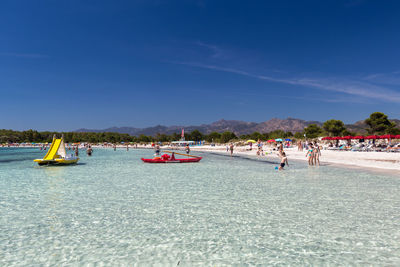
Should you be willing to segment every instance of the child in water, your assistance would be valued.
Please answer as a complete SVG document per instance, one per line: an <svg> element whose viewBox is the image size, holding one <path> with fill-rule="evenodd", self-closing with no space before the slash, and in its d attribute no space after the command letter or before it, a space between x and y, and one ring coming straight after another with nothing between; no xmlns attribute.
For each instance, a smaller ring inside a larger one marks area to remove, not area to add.
<svg viewBox="0 0 400 267"><path fill-rule="evenodd" d="M280 167L279 165L279 170L283 170L283 169L286 163L288 167L289 166L286 154L287 153L283 152L277 155L281 158Z"/></svg>

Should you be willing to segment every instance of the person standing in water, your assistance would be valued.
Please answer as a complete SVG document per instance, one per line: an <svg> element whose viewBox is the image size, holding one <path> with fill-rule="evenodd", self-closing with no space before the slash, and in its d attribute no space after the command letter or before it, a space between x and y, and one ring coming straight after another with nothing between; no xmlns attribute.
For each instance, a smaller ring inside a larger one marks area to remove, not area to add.
<svg viewBox="0 0 400 267"><path fill-rule="evenodd" d="M86 152L88 156L91 156L93 151L91 147L91 145L88 145L87 151Z"/></svg>
<svg viewBox="0 0 400 267"><path fill-rule="evenodd" d="M308 163L310 166L314 164L313 159L314 161L314 150L312 144L310 143L308 147L308 148L307 152L306 157L308 157Z"/></svg>
<svg viewBox="0 0 400 267"><path fill-rule="evenodd" d="M285 166L286 163L288 167L289 166L287 157L285 152L281 151L283 152L277 156L279 156L281 160L280 165L278 169L279 170L283 170L283 169Z"/></svg>
<svg viewBox="0 0 400 267"><path fill-rule="evenodd" d="M317 165L317 163L319 167L320 163L319 158L321 156L321 152L319 148L319 146L316 142L314 144L314 148L313 153L314 153L313 157L314 161L314 165Z"/></svg>
<svg viewBox="0 0 400 267"><path fill-rule="evenodd" d="M230 147L229 145L231 157L233 156L233 153L234 147L233 143L230 143Z"/></svg>
<svg viewBox="0 0 400 267"><path fill-rule="evenodd" d="M75 156L78 157L79 155L78 144L75 149Z"/></svg>
<svg viewBox="0 0 400 267"><path fill-rule="evenodd" d="M116 144L113 145L114 151L116 151Z"/></svg>
<svg viewBox="0 0 400 267"><path fill-rule="evenodd" d="M186 154L189 154L190 153L190 149L189 144L187 144L185 150L186 150Z"/></svg>
<svg viewBox="0 0 400 267"><path fill-rule="evenodd" d="M155 155L157 158L160 154L160 147L161 146L157 145L155 147Z"/></svg>

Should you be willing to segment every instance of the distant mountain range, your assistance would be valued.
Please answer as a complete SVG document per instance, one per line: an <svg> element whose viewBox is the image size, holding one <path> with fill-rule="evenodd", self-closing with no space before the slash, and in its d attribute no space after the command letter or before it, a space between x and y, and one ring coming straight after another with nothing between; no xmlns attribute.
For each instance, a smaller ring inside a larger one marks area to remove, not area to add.
<svg viewBox="0 0 400 267"><path fill-rule="evenodd" d="M256 131L262 133L270 132L276 130L289 131L293 133L303 131L304 128L310 124L315 124L322 126L323 123L316 121L308 121L292 118L282 119L274 118L267 121L259 123L233 120L224 120L224 119L208 124L204 124L197 126L165 126L159 125L152 127L143 128L127 127L113 127L99 130L93 129L84 129L84 128L76 130L76 132L111 132L126 133L134 136L138 136L142 134L154 136L159 133L162 134L171 134L176 133L180 134L182 128L184 128L186 132L190 132L196 129L203 133L208 134L212 132L220 132L229 131L233 132L237 135L248 134L252 133ZM362 120L355 123L346 125L348 130L360 133L365 133L366 124ZM400 120L392 120L399 126L400 126Z"/></svg>

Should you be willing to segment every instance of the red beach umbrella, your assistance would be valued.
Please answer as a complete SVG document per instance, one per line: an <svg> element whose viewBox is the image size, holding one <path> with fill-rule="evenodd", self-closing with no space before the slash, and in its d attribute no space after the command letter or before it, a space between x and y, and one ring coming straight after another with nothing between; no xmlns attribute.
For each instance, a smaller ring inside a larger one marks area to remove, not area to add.
<svg viewBox="0 0 400 267"><path fill-rule="evenodd" d="M371 136L366 136L365 139L378 139L379 137L375 135L369 135Z"/></svg>
<svg viewBox="0 0 400 267"><path fill-rule="evenodd" d="M395 139L400 139L400 135L397 135L396 134Z"/></svg>
<svg viewBox="0 0 400 267"><path fill-rule="evenodd" d="M275 142L275 140L273 139L271 139L266 142L270 143Z"/></svg>
<svg viewBox="0 0 400 267"><path fill-rule="evenodd" d="M320 140L331 140L331 137L327 136L329 137L325 137Z"/></svg>
<svg viewBox="0 0 400 267"><path fill-rule="evenodd" d="M365 137L363 136L354 136L353 139L365 139Z"/></svg>
<svg viewBox="0 0 400 267"><path fill-rule="evenodd" d="M341 138L343 139L341 140L349 140L354 138L351 136L345 136Z"/></svg>
<svg viewBox="0 0 400 267"><path fill-rule="evenodd" d="M397 136L388 134L386 135L382 135L378 137L381 139L393 139Z"/></svg>

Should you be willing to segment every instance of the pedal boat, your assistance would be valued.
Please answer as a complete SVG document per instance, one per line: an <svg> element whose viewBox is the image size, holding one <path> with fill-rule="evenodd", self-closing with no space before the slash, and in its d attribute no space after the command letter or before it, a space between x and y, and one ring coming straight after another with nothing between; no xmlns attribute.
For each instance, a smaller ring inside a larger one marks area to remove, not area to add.
<svg viewBox="0 0 400 267"><path fill-rule="evenodd" d="M66 152L65 148L64 137L60 139L56 139L55 135L54 137L50 147L47 153L43 159L36 159L33 161L39 164L37 165L67 165L76 164L79 160L79 158L72 155L67 155Z"/></svg>
<svg viewBox="0 0 400 267"><path fill-rule="evenodd" d="M160 157L156 158L150 159L141 158L142 161L146 163L191 163L198 162L203 158L201 157L192 158L174 159L164 159Z"/></svg>

